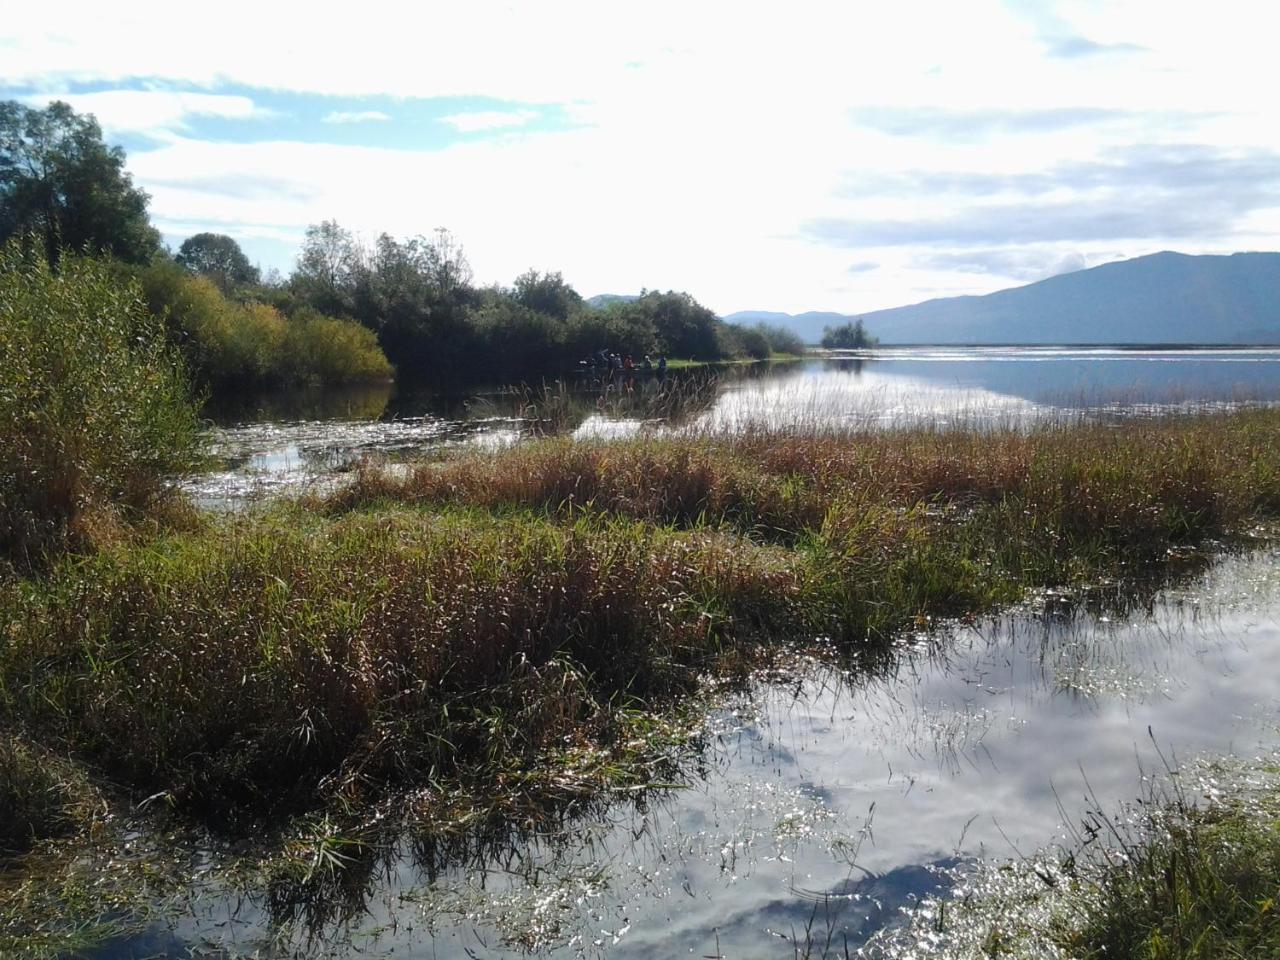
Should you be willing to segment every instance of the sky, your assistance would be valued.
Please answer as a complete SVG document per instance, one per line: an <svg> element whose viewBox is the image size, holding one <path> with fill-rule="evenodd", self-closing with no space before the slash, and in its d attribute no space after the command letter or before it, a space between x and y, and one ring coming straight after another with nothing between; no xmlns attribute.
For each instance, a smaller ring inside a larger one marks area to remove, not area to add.
<svg viewBox="0 0 1280 960"><path fill-rule="evenodd" d="M508 284L527 269L557 270L584 295L682 289L721 314L742 310L861 312L955 294L984 293L1105 262L1171 249L1193 254L1280 249L1280 113L1274 51L1280 11L1261 0L853 2L679 0L491 2L223 3L207 6L70 0L56 5L13 4L0 23L0 97L39 106L58 98L98 117L108 141L124 146L133 180L151 195L150 216L171 246L202 230L230 234L261 266L290 272L307 225L332 218L370 242L382 231L403 238L445 227L461 242L478 282Z"/></svg>

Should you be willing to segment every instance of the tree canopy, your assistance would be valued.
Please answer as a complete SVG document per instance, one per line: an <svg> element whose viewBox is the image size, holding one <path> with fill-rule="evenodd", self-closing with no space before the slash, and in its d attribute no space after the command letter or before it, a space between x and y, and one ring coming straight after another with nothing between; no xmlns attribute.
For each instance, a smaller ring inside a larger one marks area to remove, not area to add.
<svg viewBox="0 0 1280 960"><path fill-rule="evenodd" d="M821 346L827 349L860 349L874 346L879 340L867 333L863 320L859 319L853 322L849 322L833 327L825 327L821 341Z"/></svg>
<svg viewBox="0 0 1280 960"><path fill-rule="evenodd" d="M236 241L230 236L203 231L185 240L180 247L175 259L180 264L195 272L210 277L224 292L237 284L256 284L260 282L260 271L251 264Z"/></svg>
<svg viewBox="0 0 1280 960"><path fill-rule="evenodd" d="M15 235L33 234L42 240L49 263L57 264L62 248L82 252L105 252L131 263L147 262L160 248L160 237L147 218L148 194L133 185L130 175L124 169L125 156L122 148L105 146L99 125L93 115L78 115L67 103L56 101L39 110L14 101L0 101L0 241Z"/></svg>

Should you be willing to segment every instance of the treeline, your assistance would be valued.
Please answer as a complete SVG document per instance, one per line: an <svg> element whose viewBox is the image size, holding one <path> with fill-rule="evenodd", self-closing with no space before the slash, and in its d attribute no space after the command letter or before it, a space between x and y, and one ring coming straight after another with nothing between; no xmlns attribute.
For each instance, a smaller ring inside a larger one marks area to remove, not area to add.
<svg viewBox="0 0 1280 960"><path fill-rule="evenodd" d="M746 328L726 324L687 293L647 291L632 299L620 298L598 307L591 305L557 272L526 271L509 286L475 286L464 251L447 229L401 241L385 233L367 245L332 220L308 228L295 271L280 291L284 310L304 306L354 320L377 332L379 342L403 377L507 379L559 373L601 349L632 355L638 361L645 355L713 361L744 357L763 359L777 353L803 352L803 343L787 331L766 326Z"/></svg>
<svg viewBox="0 0 1280 960"><path fill-rule="evenodd" d="M132 184L121 148L104 145L97 121L57 102L40 111L11 100L0 104L0 242L16 236L41 254L55 273L67 250L120 262L121 272L140 283L151 311L160 318L198 380L212 387L309 381L326 383L389 377L394 364L403 378L458 382L524 379L563 372L602 348L640 359L646 354L711 361L804 352L801 340L781 327L727 325L686 293L649 291L594 308L556 272L528 271L508 286L477 286L461 246L447 230L401 240L384 233L369 245L331 220L309 227L292 276L263 279L230 236L198 233L171 256L147 217L147 195Z"/></svg>

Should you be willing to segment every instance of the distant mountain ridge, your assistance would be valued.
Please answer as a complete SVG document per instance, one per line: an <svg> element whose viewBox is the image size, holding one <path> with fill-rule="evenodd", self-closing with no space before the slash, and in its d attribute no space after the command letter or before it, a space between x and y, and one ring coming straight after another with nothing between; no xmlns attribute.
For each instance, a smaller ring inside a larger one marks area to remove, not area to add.
<svg viewBox="0 0 1280 960"><path fill-rule="evenodd" d="M741 311L722 318L733 323L769 322L788 327L809 343L818 343L824 327L862 318L869 332L887 344L933 343L940 344L1109 344L1280 343L1280 253L1239 253L1228 255L1192 255L1166 252L1110 263L981 296L952 297L854 315L815 311L796 315L758 311Z"/></svg>
<svg viewBox="0 0 1280 960"><path fill-rule="evenodd" d="M639 299L639 295L599 294L586 299L585 303L594 308L602 308L613 303L621 303L632 302Z"/></svg>

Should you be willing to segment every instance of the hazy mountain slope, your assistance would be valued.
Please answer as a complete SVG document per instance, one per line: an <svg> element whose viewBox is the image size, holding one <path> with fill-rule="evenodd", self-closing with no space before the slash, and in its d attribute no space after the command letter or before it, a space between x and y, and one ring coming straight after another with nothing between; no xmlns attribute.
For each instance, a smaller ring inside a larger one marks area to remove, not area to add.
<svg viewBox="0 0 1280 960"><path fill-rule="evenodd" d="M1280 253L1243 253L1226 256L1193 256L1166 252L1053 277L1033 284L986 295L940 299L860 315L870 332L886 343L1280 343ZM782 322L812 343L820 337L822 326L848 319L832 314L801 314ZM737 322L749 322L750 313L725 318Z"/></svg>

